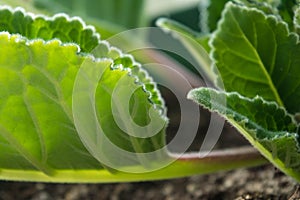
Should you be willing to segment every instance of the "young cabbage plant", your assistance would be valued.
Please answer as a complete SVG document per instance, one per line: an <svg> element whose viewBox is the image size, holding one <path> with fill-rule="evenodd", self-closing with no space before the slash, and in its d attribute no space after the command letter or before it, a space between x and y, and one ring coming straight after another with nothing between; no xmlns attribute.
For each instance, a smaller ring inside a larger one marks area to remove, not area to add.
<svg viewBox="0 0 300 200"><path fill-rule="evenodd" d="M214 152L203 158L193 154L178 155L170 152L166 149L165 132L167 124L166 109L163 100L152 79L142 67L132 56L122 53L119 49L112 47L106 42L100 40L100 36L92 27L86 25L79 17L71 18L64 14L59 14L52 17L48 17L27 13L22 9L12 9L8 7L0 7L0 174L0 179L7 180L57 182L108 182L164 179L231 169L246 166L252 166L265 163L264 159L255 151L244 149L234 153L228 150Z"/></svg>
<svg viewBox="0 0 300 200"><path fill-rule="evenodd" d="M205 11L212 11L223 6L223 13L209 13L201 24L206 32L197 33L178 23L167 19L159 19L158 25L175 34L197 59L203 61L203 54L191 41L196 41L210 56L210 63L206 62L203 66L203 71L214 72L214 76L210 76L217 86L222 87L220 91L210 88L199 88L191 91L188 97L211 111L216 112L228 120L241 134L245 136L256 149L278 168L300 182L299 118L300 76L299 11L300 5L297 1L274 0L266 1L254 0L224 1L211 0L209 4L203 4Z"/></svg>

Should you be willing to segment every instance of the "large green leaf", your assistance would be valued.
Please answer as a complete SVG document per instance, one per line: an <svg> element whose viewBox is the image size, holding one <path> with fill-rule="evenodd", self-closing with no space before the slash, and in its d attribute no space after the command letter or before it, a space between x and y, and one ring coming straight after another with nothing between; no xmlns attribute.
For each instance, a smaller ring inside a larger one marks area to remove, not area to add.
<svg viewBox="0 0 300 200"><path fill-rule="evenodd" d="M214 112L217 112L224 117L235 127L265 156L273 163L283 171L292 176L299 181L300 179L300 158L298 130L296 122L293 119L284 109L279 107L275 102L267 102L260 97L250 98L244 97L234 92L233 93L219 92L213 89L205 88L200 88L191 91L187 97L191 99L208 109Z"/></svg>
<svg viewBox="0 0 300 200"><path fill-rule="evenodd" d="M130 141L130 137L124 133L113 123L114 119L112 115L107 116L111 99L111 94L108 90L109 87L113 88L120 78L124 78L129 83L135 84L136 77L127 76L126 68L111 70L112 60L105 60L93 61L77 54L77 45L63 45L58 41L54 40L47 43L38 40L30 43L18 36L11 36L7 34L1 34L1 57L0 61L1 79L1 133L2 139L1 143L2 157L10 156L5 149L10 144L15 151L14 155L22 156L21 160L25 159L34 167L46 172L48 168L89 168L98 166L92 156L87 156L87 152L81 143L75 129L72 114L72 88L78 70L84 60L84 65L91 68L95 67L106 70L101 79L97 91L96 97L99 113L106 113L105 119L99 118L101 124L111 128L105 131L114 143L120 147L133 151L136 147ZM132 103L135 110L134 119L138 119L141 126L147 123L147 112L152 103L148 101L148 96L141 87L133 93L136 97ZM163 137L159 133L155 138L143 139L137 139L142 151L152 151L160 148L164 143ZM11 159L7 158L0 164L2 168L24 168L18 158L14 162L6 162ZM119 141L115 141L119 138L123 139ZM104 87L106 92L102 91Z"/></svg>
<svg viewBox="0 0 300 200"><path fill-rule="evenodd" d="M117 147L130 152L150 152L160 149L165 145L164 128L166 121L163 102L152 80L130 56L122 54L118 49L109 47L107 43L99 41L99 37L91 27L86 27L79 18L70 19L63 15L57 15L51 18L31 16L20 10L13 10L5 7L0 9L0 22L2 30L23 35L12 35L2 31L0 37L1 54L0 61L1 81L0 98L1 111L0 126L0 139L1 159L0 166L2 170L14 169L31 170L36 170L52 176L55 170L62 169L72 170L79 169L101 169L101 162L95 154L105 151L105 147L93 147L94 143L84 143L88 134L88 129L83 133L78 133L74 118L78 117L73 113L74 106L72 103L74 83L80 69L84 68L83 73L87 73L87 69L94 74L100 74L99 79L96 80L95 97L96 120L101 126L108 139ZM145 138L139 137L138 132L133 136L128 135L115 121L116 114L121 120L129 121L132 116L133 122L145 127L150 121L149 110L155 107L151 117L162 121L163 125L155 136ZM116 101L128 93L132 92L132 97L122 104L129 105L130 116L125 119L120 109L113 113L111 108L112 96L118 82L124 83L127 87L121 87L124 95L113 100ZM111 161L116 159L111 152L106 152L106 158ZM80 115L86 116L93 113L88 113L88 108L84 107ZM82 53L92 51L97 59L90 55ZM97 132L92 132L93 137L99 137ZM135 155L137 163L142 160ZM90 93L83 93L89 97ZM84 81L78 84L85 85ZM78 106L83 103L79 101Z"/></svg>
<svg viewBox="0 0 300 200"><path fill-rule="evenodd" d="M261 11L255 8L248 8L244 6L228 3L223 14L223 17L219 24L218 29L214 34L211 40L212 50L212 57L221 75L218 80L224 84L226 91L236 91L245 96L252 97L259 95L265 99L275 101L280 105L286 107L289 112L294 113L300 111L298 100L300 97L300 71L299 67L300 59L298 55L300 54L300 46L298 40L298 36L288 30L287 24L270 15L267 15Z"/></svg>
<svg viewBox="0 0 300 200"><path fill-rule="evenodd" d="M26 165L51 174L51 168L76 168L97 166L97 164L91 156L85 156L86 152L74 130L74 126L72 120L72 113L70 109L70 91L72 91L72 86L69 81L75 78L77 69L83 58L76 56L77 47L73 45L66 46L62 46L59 41L54 41L46 44L41 41L32 42L29 46L26 41L18 36L11 36L7 34L1 34L1 57L0 61L1 79L1 150L1 168L25 168L20 160L27 159ZM12 148L12 155L16 156L15 162L10 162L10 155L6 150L7 147ZM66 149L74 148L78 155ZM58 57L66 62L57 62ZM83 159L87 162L78 162Z"/></svg>
<svg viewBox="0 0 300 200"><path fill-rule="evenodd" d="M105 57L114 59L116 65L123 64L129 68L135 68L134 73L139 76L146 85L152 85L152 79L144 75L146 73L140 70L137 63L133 60L131 56L122 54L121 51L115 48L110 48L107 43L99 40L100 36L99 34L95 32L94 27L88 26L78 17L71 18L67 15L61 14L54 15L53 17L37 16L30 14L28 14L21 9L11 9L7 7L0 7L0 31L7 31L10 33L17 33L29 39L34 39L39 38L48 41L54 38L58 39L64 43L73 43L80 46L80 52L91 53L96 57ZM151 96L154 98L159 99L159 95L156 91L152 91L156 94ZM160 103L157 99L155 103Z"/></svg>

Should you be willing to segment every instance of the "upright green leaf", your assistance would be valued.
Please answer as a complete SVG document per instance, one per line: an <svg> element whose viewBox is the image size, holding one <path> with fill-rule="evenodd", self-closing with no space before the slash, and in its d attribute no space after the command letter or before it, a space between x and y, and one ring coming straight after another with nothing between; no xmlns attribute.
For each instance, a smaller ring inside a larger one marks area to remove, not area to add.
<svg viewBox="0 0 300 200"><path fill-rule="evenodd" d="M288 30L287 24L270 15L268 15L255 8L250 8L232 3L228 3L226 7L221 20L216 31L211 39L212 51L211 55L221 75L218 80L224 84L226 91L236 91L245 96L252 97L259 95L268 100L275 101L281 106L285 106L289 112L295 113L300 111L300 107L298 103L300 96L300 68L299 70L300 59L298 55L300 54L300 47L297 35Z"/></svg>
<svg viewBox="0 0 300 200"><path fill-rule="evenodd" d="M279 107L275 102L268 102L262 99L261 97L249 98L244 97L235 92L231 93L219 92L215 90L207 88L200 88L191 91L187 97L191 99L208 109L214 112L217 112L224 117L248 139L252 145L259 149L261 153L279 168L299 181L300 179L300 155L298 129L296 122L293 119L284 109Z"/></svg>
<svg viewBox="0 0 300 200"><path fill-rule="evenodd" d="M205 32L205 33L212 32L217 28L217 24L218 22L221 18L221 14L226 4L227 3L231 1L232 3L232 0L202 0L204 1L200 1L199 12L200 10L200 26L201 30ZM280 4L280 0L271 0L267 1L263 0L235 0L234 2L241 4L247 5L249 7L254 7L259 9L267 13L271 14L277 14L277 8Z"/></svg>
<svg viewBox="0 0 300 200"><path fill-rule="evenodd" d="M161 18L156 22L157 26L161 27L165 32L170 33L175 38L181 41L182 44L186 47L190 54L192 54L200 68L200 69L206 77L206 78L212 82L215 78L215 74L212 72L211 67L211 60L209 57L208 53L210 50L210 48L208 44L209 38L209 36L198 33L183 25L177 22L176 22L169 19Z"/></svg>

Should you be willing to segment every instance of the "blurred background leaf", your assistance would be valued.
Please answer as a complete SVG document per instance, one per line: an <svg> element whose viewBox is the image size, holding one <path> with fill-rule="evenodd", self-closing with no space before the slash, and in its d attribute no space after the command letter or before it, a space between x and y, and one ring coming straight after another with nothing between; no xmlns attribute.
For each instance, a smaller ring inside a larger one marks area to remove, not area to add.
<svg viewBox="0 0 300 200"><path fill-rule="evenodd" d="M8 5L12 7L21 7L25 9L26 11L38 14L38 13L41 14L47 14L46 10L38 9L35 5L34 7L34 3L33 0L0 0L0 5Z"/></svg>
<svg viewBox="0 0 300 200"><path fill-rule="evenodd" d="M114 23L126 28L133 28L139 26L144 23L144 16L143 18L145 0L141 0L88 0L34 0L35 7L43 8L48 10L54 13L59 12L64 12L73 15L78 15L84 18L100 19Z"/></svg>

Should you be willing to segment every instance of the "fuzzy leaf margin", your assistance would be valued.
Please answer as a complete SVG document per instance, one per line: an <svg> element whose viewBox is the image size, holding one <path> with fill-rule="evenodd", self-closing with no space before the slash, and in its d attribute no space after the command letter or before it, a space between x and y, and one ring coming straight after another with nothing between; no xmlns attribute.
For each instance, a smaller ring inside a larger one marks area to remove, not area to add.
<svg viewBox="0 0 300 200"><path fill-rule="evenodd" d="M225 118L247 138L251 144L257 148L267 159L284 172L299 181L300 179L300 154L298 130L297 125L292 116L287 113L285 109L280 107L274 102L268 102L259 97L250 98L244 97L235 92L226 93L207 88L199 88L193 90L188 94L188 98L192 100L213 112L216 112Z"/></svg>
<svg viewBox="0 0 300 200"><path fill-rule="evenodd" d="M55 38L60 40L64 43L73 43L79 45L82 51L87 53L91 51L98 45L100 36L97 32L96 34L94 27L86 25L79 17L75 17L71 18L64 14L57 14L52 17L48 17L41 15L35 15L31 13L27 13L21 8L13 9L7 6L0 6L0 31L6 31L12 34L19 34L28 39L35 39L39 38L47 41Z"/></svg>

